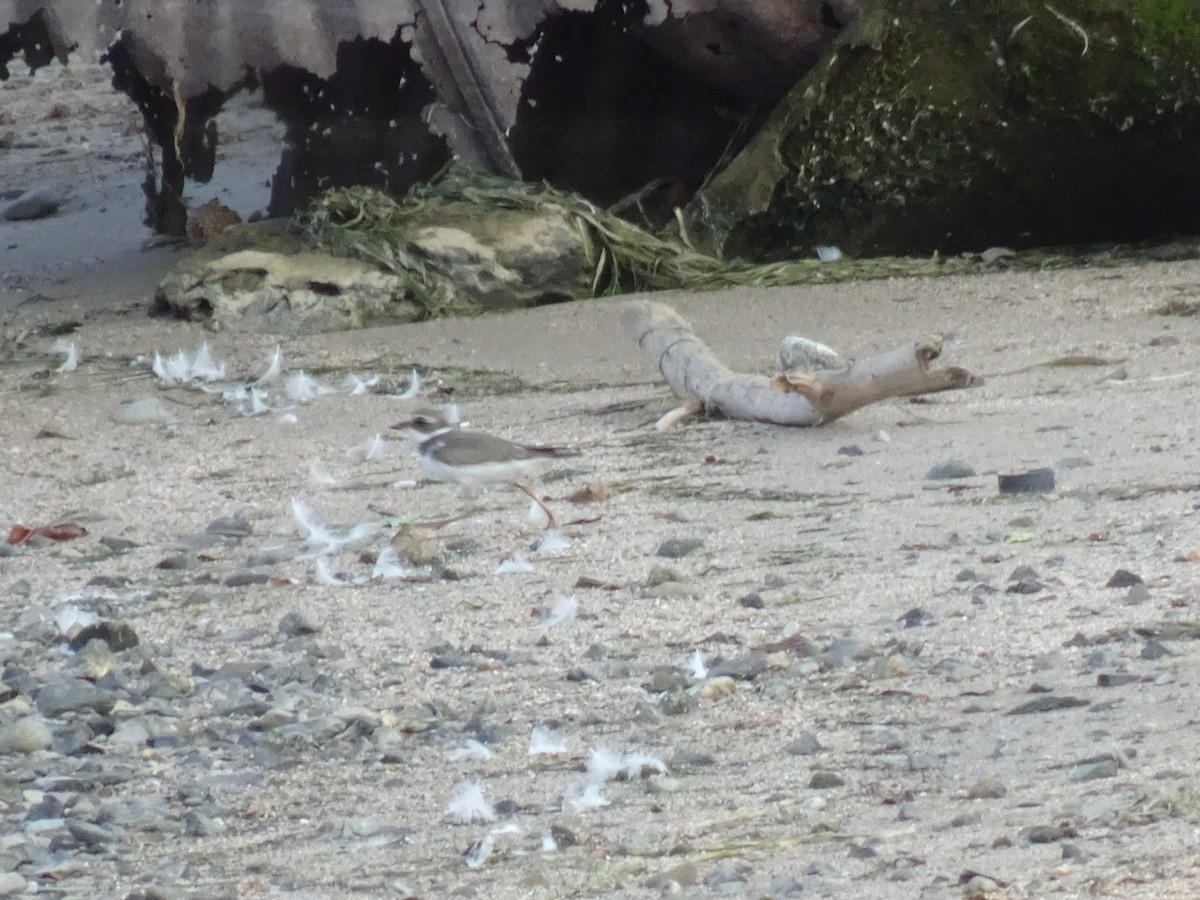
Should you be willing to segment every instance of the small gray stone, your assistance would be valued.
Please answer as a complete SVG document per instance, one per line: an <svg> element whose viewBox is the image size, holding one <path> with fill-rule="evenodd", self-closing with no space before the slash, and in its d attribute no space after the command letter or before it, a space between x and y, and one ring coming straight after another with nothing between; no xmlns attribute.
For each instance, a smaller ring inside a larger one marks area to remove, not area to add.
<svg viewBox="0 0 1200 900"><path fill-rule="evenodd" d="M293 611L285 614L281 619L278 626L279 632L292 637L317 634L321 628L305 614L297 611Z"/></svg>
<svg viewBox="0 0 1200 900"><path fill-rule="evenodd" d="M118 838L117 832L106 827L83 821L72 820L67 822L67 829L75 839L86 845L94 847L111 843Z"/></svg>
<svg viewBox="0 0 1200 900"><path fill-rule="evenodd" d="M1007 715L1016 715L1040 713L1080 707L1090 706L1090 701L1068 696L1049 694L1044 694L1028 702L1008 711Z"/></svg>
<svg viewBox="0 0 1200 900"><path fill-rule="evenodd" d="M1136 585L1144 584L1142 577L1126 569L1118 568L1113 574L1105 585L1105 587L1112 588L1118 588L1129 587Z"/></svg>
<svg viewBox="0 0 1200 900"><path fill-rule="evenodd" d="M1090 670L1095 670L1115 667L1119 664L1122 658L1120 652L1114 647L1103 647L1089 654L1085 660L1085 664Z"/></svg>
<svg viewBox="0 0 1200 900"><path fill-rule="evenodd" d="M975 782L967 791L967 799L975 800L980 799L998 799L1004 797L1007 793L1007 789L1002 782L995 778L985 777Z"/></svg>
<svg viewBox="0 0 1200 900"><path fill-rule="evenodd" d="M1054 843L1060 840L1064 837L1064 832L1061 827L1050 825L1040 825L1031 827L1024 832L1022 836L1022 840L1030 844L1041 844Z"/></svg>
<svg viewBox="0 0 1200 900"><path fill-rule="evenodd" d="M36 715L27 715L0 728L0 753L9 753L30 754L50 747L54 737L41 717Z"/></svg>
<svg viewBox="0 0 1200 900"><path fill-rule="evenodd" d="M951 657L947 657L940 660L930 668L930 672L950 682L956 682L963 681L976 676L979 672L978 667L971 662Z"/></svg>
<svg viewBox="0 0 1200 900"><path fill-rule="evenodd" d="M25 221L45 218L54 214L59 208L61 201L53 192L45 188L34 188L24 192L0 211L0 217L7 221Z"/></svg>
<svg viewBox="0 0 1200 900"><path fill-rule="evenodd" d="M681 770L688 770L715 765L716 759L711 755L704 752L687 748L678 748L675 752L667 761L669 767L672 771Z"/></svg>
<svg viewBox="0 0 1200 900"><path fill-rule="evenodd" d="M844 786L846 781L836 773L828 771L818 771L813 774L808 785L810 788L820 790L829 789Z"/></svg>
<svg viewBox="0 0 1200 900"><path fill-rule="evenodd" d="M1114 824L1126 811L1125 801L1119 797L1105 793L1094 796L1086 797L1081 801L1079 810L1081 818L1089 824L1108 826Z"/></svg>
<svg viewBox="0 0 1200 900"><path fill-rule="evenodd" d="M982 811L975 809L958 814L949 821L949 826L953 828L959 828L972 826L978 824L982 821Z"/></svg>
<svg viewBox="0 0 1200 900"><path fill-rule="evenodd" d="M839 668L848 666L855 660L867 656L867 646L865 641L855 635L848 635L837 638L826 647L821 656L822 663L831 668Z"/></svg>
<svg viewBox="0 0 1200 900"><path fill-rule="evenodd" d="M934 621L935 617L931 611L922 607L914 607L902 615L898 620L904 623L905 628L914 628L930 624Z"/></svg>
<svg viewBox="0 0 1200 900"><path fill-rule="evenodd" d="M108 738L108 744L113 745L127 744L129 745L140 746L144 745L149 741L150 735L145 725L137 720L130 720L123 723L114 730Z"/></svg>
<svg viewBox="0 0 1200 900"><path fill-rule="evenodd" d="M752 680L767 670L767 654L758 651L753 651L731 660L717 659L709 665L708 676L712 678L727 676L743 680Z"/></svg>
<svg viewBox="0 0 1200 900"><path fill-rule="evenodd" d="M686 862L659 873L651 876L644 880L643 884L647 887L664 890L664 892L678 892L679 888L696 884L699 880L699 870L696 864L692 862Z"/></svg>
<svg viewBox="0 0 1200 900"><path fill-rule="evenodd" d="M259 586L269 583L271 577L269 573L259 572L240 571L231 574L223 582L226 587L238 587Z"/></svg>
<svg viewBox="0 0 1200 900"><path fill-rule="evenodd" d="M1069 779L1073 782L1084 782L1115 777L1120 769L1117 759L1110 758L1102 760L1080 764L1072 772Z"/></svg>
<svg viewBox="0 0 1200 900"><path fill-rule="evenodd" d="M1055 682L1052 676L1048 673L1037 676L1033 681L1027 691L1029 693L1052 693L1055 689Z"/></svg>
<svg viewBox="0 0 1200 900"><path fill-rule="evenodd" d="M966 461L959 459L952 459L931 468L925 475L925 479L930 481L960 479L973 477L977 474L975 469Z"/></svg>
<svg viewBox="0 0 1200 900"><path fill-rule="evenodd" d="M874 750L881 751L893 751L906 749L908 742L903 733L897 728L891 726L875 725L867 725L860 731L860 738L864 745Z"/></svg>
<svg viewBox="0 0 1200 900"><path fill-rule="evenodd" d="M792 876L777 876L768 883L765 890L766 896L775 900L775 898L789 898L803 895L804 885Z"/></svg>
<svg viewBox="0 0 1200 900"><path fill-rule="evenodd" d="M1168 656L1177 655L1160 641L1152 639L1148 641L1138 656L1144 660L1156 660Z"/></svg>
<svg viewBox="0 0 1200 900"><path fill-rule="evenodd" d="M64 712L86 709L91 709L105 715L110 712L117 696L111 691L102 689L87 681L76 679L62 679L45 683L38 690L35 698L38 709L43 715L51 717L57 716Z"/></svg>
<svg viewBox="0 0 1200 900"><path fill-rule="evenodd" d="M1118 687L1139 681L1140 677L1135 674L1127 672L1116 672L1112 673L1101 673L1097 675L1097 685L1100 687Z"/></svg>
<svg viewBox="0 0 1200 900"><path fill-rule="evenodd" d="M1053 492L1055 488L1055 476L1053 468L1039 468L1024 472L998 475L998 490L1001 495Z"/></svg>
<svg viewBox="0 0 1200 900"><path fill-rule="evenodd" d="M919 807L915 802L909 801L901 803L898 808L897 817L897 821L918 821L923 817Z"/></svg>
<svg viewBox="0 0 1200 900"><path fill-rule="evenodd" d="M844 875L833 864L825 860L819 859L814 861L805 869L804 874L807 875L832 879L841 879Z"/></svg>
<svg viewBox="0 0 1200 900"><path fill-rule="evenodd" d="M683 689L689 686L689 678L675 666L659 666L650 672L649 680L642 685L644 689L655 694Z"/></svg>
<svg viewBox="0 0 1200 900"><path fill-rule="evenodd" d="M184 818L184 829L186 834L193 837L210 837L222 833L225 829L225 824L220 820L204 814L193 809Z"/></svg>
<svg viewBox="0 0 1200 900"><path fill-rule="evenodd" d="M805 756L817 754L825 750L816 735L810 732L803 732L787 745L784 750L789 754L795 756Z"/></svg>
<svg viewBox="0 0 1200 900"><path fill-rule="evenodd" d="M971 874L963 884L963 896L971 900L978 900L999 895L1002 888L1001 882L981 874Z"/></svg>
<svg viewBox="0 0 1200 900"><path fill-rule="evenodd" d="M1133 584L1129 589L1123 601L1127 605L1139 605L1150 600L1150 593L1148 588L1143 584Z"/></svg>
<svg viewBox="0 0 1200 900"><path fill-rule="evenodd" d="M673 538L665 541L657 548L656 555L660 557L675 559L681 558L689 555L701 547L704 542L702 538Z"/></svg>
<svg viewBox="0 0 1200 900"><path fill-rule="evenodd" d="M241 538L252 534L252 527L245 517L244 512L239 512L234 515L219 517L208 524L205 529L206 533L227 537Z"/></svg>
<svg viewBox="0 0 1200 900"><path fill-rule="evenodd" d="M917 750L909 753L907 760L909 769L913 771L934 771L942 768L942 761L934 752L923 750Z"/></svg>
<svg viewBox="0 0 1200 900"><path fill-rule="evenodd" d="M5 872L0 874L0 897L9 896L13 896L26 893L28 890L28 884L25 878L17 872Z"/></svg>

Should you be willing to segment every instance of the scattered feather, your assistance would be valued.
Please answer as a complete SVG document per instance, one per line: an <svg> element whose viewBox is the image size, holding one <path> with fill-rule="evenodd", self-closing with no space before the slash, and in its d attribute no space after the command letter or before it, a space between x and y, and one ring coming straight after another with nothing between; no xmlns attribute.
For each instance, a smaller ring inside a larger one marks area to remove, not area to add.
<svg viewBox="0 0 1200 900"><path fill-rule="evenodd" d="M563 551L570 546L570 542L560 530L556 528L544 532L535 544L534 553L542 555Z"/></svg>
<svg viewBox="0 0 1200 900"><path fill-rule="evenodd" d="M335 575L330 572L327 565L325 556L318 556L315 561L316 577L317 583L326 586L337 587L348 586L350 582Z"/></svg>
<svg viewBox="0 0 1200 900"><path fill-rule="evenodd" d="M667 774L668 770L665 764L660 759L645 754L634 752L622 754L603 748L596 748L590 752L586 765L587 781L598 784L618 779L633 781L654 774Z"/></svg>
<svg viewBox="0 0 1200 900"><path fill-rule="evenodd" d="M298 498L293 498L291 502L294 519L304 535L305 546L316 549L319 556L333 551L344 545L372 535L379 529L375 523L359 523L344 534L338 535L318 521L310 508Z"/></svg>
<svg viewBox="0 0 1200 900"><path fill-rule="evenodd" d="M472 845L464 855L464 861L468 868L477 869L485 865L494 850L495 836L490 833L486 836Z"/></svg>
<svg viewBox="0 0 1200 900"><path fill-rule="evenodd" d="M496 822L496 814L492 806L484 796L482 783L476 780L463 782L458 785L445 809L445 813L450 820L459 824L469 824L477 822Z"/></svg>
<svg viewBox="0 0 1200 900"><path fill-rule="evenodd" d="M532 499L530 499L529 507L524 520L526 524L538 527L543 527L548 521L545 511L542 506Z"/></svg>
<svg viewBox="0 0 1200 900"><path fill-rule="evenodd" d="M55 616L56 624L61 634L68 635L74 630L83 628L99 623L99 618L93 613L82 610L76 605L68 603L57 610Z"/></svg>
<svg viewBox="0 0 1200 900"><path fill-rule="evenodd" d="M165 359L156 351L151 371L166 385L170 386L198 381L218 381L224 379L226 370L225 364L216 362L208 345L205 341L191 358L181 349L176 354Z"/></svg>
<svg viewBox="0 0 1200 900"><path fill-rule="evenodd" d="M617 778L623 770L622 754L603 748L594 748L589 754L585 767L589 782L601 784Z"/></svg>
<svg viewBox="0 0 1200 900"><path fill-rule="evenodd" d="M281 424L297 424L299 418L292 412L288 411L280 414L277 419Z"/></svg>
<svg viewBox="0 0 1200 900"><path fill-rule="evenodd" d="M184 383L190 380L190 364L182 350L175 356L164 359L156 351L152 367L153 373L167 386Z"/></svg>
<svg viewBox="0 0 1200 900"><path fill-rule="evenodd" d="M347 456L355 462L364 462L384 458L393 454L393 450L388 441L384 440L380 434L376 434L371 438L347 451Z"/></svg>
<svg viewBox="0 0 1200 900"><path fill-rule="evenodd" d="M354 374L350 373L343 379L342 386L345 391L352 396L362 395L368 392L370 388L374 387L379 383L380 379L378 375L374 375L365 380Z"/></svg>
<svg viewBox="0 0 1200 900"><path fill-rule="evenodd" d="M203 342L197 352L191 364L193 379L211 382L225 379L226 367L224 362L218 363L213 356L207 342Z"/></svg>
<svg viewBox="0 0 1200 900"><path fill-rule="evenodd" d="M511 557L504 559L497 567L496 574L511 574L516 573L520 574L534 572L534 567L520 552L514 552Z"/></svg>
<svg viewBox="0 0 1200 900"><path fill-rule="evenodd" d="M611 801L605 796L603 784L599 782L582 779L575 779L567 784L562 801L562 811L570 815L580 814L588 810L608 806Z"/></svg>
<svg viewBox="0 0 1200 900"><path fill-rule="evenodd" d="M513 823L507 823L499 827L492 829L487 836L472 845L464 855L464 861L468 867L474 869L479 868L486 864L493 853L498 839L503 836L521 833L520 828Z"/></svg>
<svg viewBox="0 0 1200 900"><path fill-rule="evenodd" d="M382 578L386 579L411 576L415 571L404 565L393 547L389 546L378 554L371 576L372 579Z"/></svg>
<svg viewBox="0 0 1200 900"><path fill-rule="evenodd" d="M394 395L396 399L406 400L415 398L420 392L422 388L422 381L415 367L411 373L408 387L400 394Z"/></svg>
<svg viewBox="0 0 1200 900"><path fill-rule="evenodd" d="M266 403L268 395L265 390L250 384L221 392L221 401L231 407L235 414L244 417L251 417L271 412L271 407Z"/></svg>
<svg viewBox="0 0 1200 900"><path fill-rule="evenodd" d="M449 755L451 760L459 762L470 761L484 761L491 758L493 754L485 745L475 739L467 739L463 745L451 751Z"/></svg>
<svg viewBox="0 0 1200 900"><path fill-rule="evenodd" d="M557 850L558 846L556 841L552 834L548 833L542 837L542 853L549 853Z"/></svg>
<svg viewBox="0 0 1200 900"><path fill-rule="evenodd" d="M310 485L319 488L326 488L337 484L337 480L324 464L317 460L310 463L308 481Z"/></svg>
<svg viewBox="0 0 1200 900"><path fill-rule="evenodd" d="M67 340L63 338L59 338L55 343L53 347L53 352L64 353L65 357L64 361L57 367L56 372L61 373L68 373L76 370L80 361L80 355L75 342Z"/></svg>
<svg viewBox="0 0 1200 900"><path fill-rule="evenodd" d="M555 603L550 612L543 616L537 626L544 629L562 625L571 625L575 620L578 609L578 599L573 595L568 597L562 597Z"/></svg>
<svg viewBox="0 0 1200 900"><path fill-rule="evenodd" d="M667 774L668 770L664 762L658 758L639 753L628 753L621 758L622 770L625 780L632 781L654 774Z"/></svg>
<svg viewBox="0 0 1200 900"><path fill-rule="evenodd" d="M830 262L840 260L843 254L837 246L821 245L814 248L819 260L823 262Z"/></svg>
<svg viewBox="0 0 1200 900"><path fill-rule="evenodd" d="M268 363L267 368L261 376L256 380L255 384L261 385L274 381L281 375L283 368L282 355L280 346L277 344Z"/></svg>
<svg viewBox="0 0 1200 900"><path fill-rule="evenodd" d="M708 674L708 669L701 651L697 648L695 649L690 661L691 675L692 679L701 680L707 678Z"/></svg>
<svg viewBox="0 0 1200 900"><path fill-rule="evenodd" d="M323 384L302 370L290 374L285 382L284 389L286 395L296 403L307 403L319 397L337 392L336 390Z"/></svg>
<svg viewBox="0 0 1200 900"><path fill-rule="evenodd" d="M558 731L546 726L537 726L532 731L527 754L531 756L563 754L567 752L567 748Z"/></svg>

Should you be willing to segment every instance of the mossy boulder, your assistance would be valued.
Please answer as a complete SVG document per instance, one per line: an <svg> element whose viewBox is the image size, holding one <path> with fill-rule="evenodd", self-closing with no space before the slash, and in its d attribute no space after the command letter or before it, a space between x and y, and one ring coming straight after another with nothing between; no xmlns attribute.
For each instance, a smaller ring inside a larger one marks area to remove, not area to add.
<svg viewBox="0 0 1200 900"><path fill-rule="evenodd" d="M686 218L692 238L727 256L761 260L811 256L815 245L832 244L853 255L948 253L1002 244L1016 247L1109 240L1132 240L1200 229L1200 168L1194 161L1200 141L1200 4L1192 0L1059 0L1049 3L1015 0L875 0L828 54L785 98L750 144L690 203Z"/></svg>

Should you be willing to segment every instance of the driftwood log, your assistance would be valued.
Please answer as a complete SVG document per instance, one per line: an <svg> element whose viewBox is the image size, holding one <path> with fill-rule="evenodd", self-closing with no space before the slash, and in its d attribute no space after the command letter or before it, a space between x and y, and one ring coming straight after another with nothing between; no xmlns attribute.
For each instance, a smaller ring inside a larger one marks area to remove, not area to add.
<svg viewBox="0 0 1200 900"><path fill-rule="evenodd" d="M704 410L733 418L792 426L812 426L827 423L857 409L883 399L967 388L981 383L981 379L961 367L930 368L941 352L941 337L930 337L847 364L835 351L807 339L786 337L780 350L782 373L774 377L735 372L725 365L692 330L689 323L668 306L651 301L629 301L624 308L621 321L627 333L636 340L648 361L657 368L685 404L660 419L658 428L668 427L686 416Z"/></svg>

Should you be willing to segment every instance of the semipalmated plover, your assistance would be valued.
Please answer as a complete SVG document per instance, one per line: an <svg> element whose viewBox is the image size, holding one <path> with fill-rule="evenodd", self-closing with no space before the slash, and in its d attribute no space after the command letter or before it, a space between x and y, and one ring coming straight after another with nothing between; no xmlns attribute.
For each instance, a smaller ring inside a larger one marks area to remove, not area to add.
<svg viewBox="0 0 1200 900"><path fill-rule="evenodd" d="M486 433L464 428L449 420L443 412L429 408L419 410L411 419L392 425L392 429L405 431L419 440L417 452L421 465L428 474L438 480L473 486L498 483L512 484L537 503L546 514L549 528L557 526L554 515L546 505L524 482L536 474L556 457L575 454L559 448L521 445Z"/></svg>

